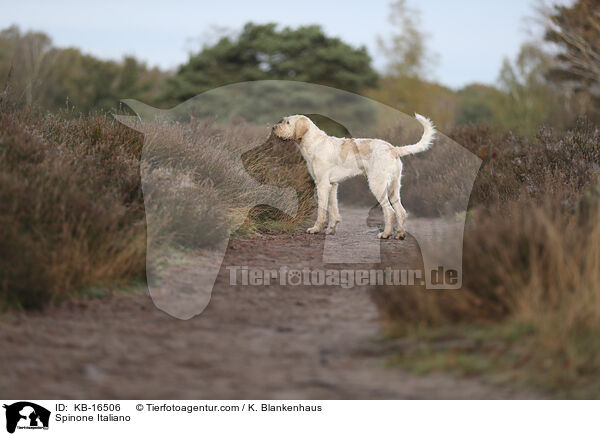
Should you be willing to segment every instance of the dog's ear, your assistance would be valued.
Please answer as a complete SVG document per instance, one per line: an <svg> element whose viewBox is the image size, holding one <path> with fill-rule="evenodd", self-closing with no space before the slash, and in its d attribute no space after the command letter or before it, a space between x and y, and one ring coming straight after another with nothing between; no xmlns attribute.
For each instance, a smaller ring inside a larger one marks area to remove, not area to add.
<svg viewBox="0 0 600 436"><path fill-rule="evenodd" d="M299 119L298 119L296 123L295 124L295 139L297 140L301 140L303 136L307 133L310 127L310 123L308 119L303 117Z"/></svg>

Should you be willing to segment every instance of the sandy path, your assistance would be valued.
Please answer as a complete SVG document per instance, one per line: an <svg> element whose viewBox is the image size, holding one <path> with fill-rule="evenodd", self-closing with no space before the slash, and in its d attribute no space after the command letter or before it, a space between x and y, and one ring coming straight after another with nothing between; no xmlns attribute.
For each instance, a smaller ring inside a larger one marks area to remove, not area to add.
<svg viewBox="0 0 600 436"><path fill-rule="evenodd" d="M11 314L0 321L0 396L4 398L117 398L224 399L253 398L279 399L458 398L524 398L533 396L492 387L478 381L454 378L443 374L418 377L396 369L385 368L383 358L365 351L373 348L373 341L378 335L378 315L366 288L253 286L230 286L227 265L244 265L273 269L283 264L322 269L323 236L314 236L299 232L292 234L230 244L209 306L200 316L188 321L177 320L156 309L148 296L137 294L71 303L36 314ZM404 241L382 241L381 255L399 257L409 264L420 255L415 240L409 237ZM348 220L358 211L344 210L341 215Z"/></svg>

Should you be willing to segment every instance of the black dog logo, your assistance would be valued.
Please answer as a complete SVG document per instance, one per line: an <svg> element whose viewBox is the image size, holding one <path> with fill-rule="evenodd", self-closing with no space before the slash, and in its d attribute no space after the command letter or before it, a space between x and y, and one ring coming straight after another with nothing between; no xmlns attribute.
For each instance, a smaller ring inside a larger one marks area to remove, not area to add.
<svg viewBox="0 0 600 436"><path fill-rule="evenodd" d="M8 432L12 434L18 426L21 428L40 429L39 428L47 429L49 424L50 411L34 403L23 401L3 406L6 410L6 428Z"/></svg>

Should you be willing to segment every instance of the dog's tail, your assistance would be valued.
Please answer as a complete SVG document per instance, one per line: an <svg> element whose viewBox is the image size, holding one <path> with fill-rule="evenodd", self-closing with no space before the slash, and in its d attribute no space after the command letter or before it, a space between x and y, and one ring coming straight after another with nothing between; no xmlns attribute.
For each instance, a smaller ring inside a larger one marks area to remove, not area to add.
<svg viewBox="0 0 600 436"><path fill-rule="evenodd" d="M422 152L427 150L431 145L436 135L436 130L432 122L427 118L419 114L415 113L415 117L424 128L424 132L420 140L415 144L404 146L398 147L394 147L397 157L409 155Z"/></svg>

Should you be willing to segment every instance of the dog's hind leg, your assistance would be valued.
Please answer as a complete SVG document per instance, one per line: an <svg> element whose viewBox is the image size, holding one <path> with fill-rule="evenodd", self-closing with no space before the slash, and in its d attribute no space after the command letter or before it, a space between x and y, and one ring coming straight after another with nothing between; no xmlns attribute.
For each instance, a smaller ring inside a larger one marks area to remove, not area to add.
<svg viewBox="0 0 600 436"><path fill-rule="evenodd" d="M385 180L377 179L369 179L369 187L382 207L384 218L384 230L378 234L379 238L387 239L392 235L393 227L394 211L390 203L388 196L387 182Z"/></svg>
<svg viewBox="0 0 600 436"><path fill-rule="evenodd" d="M340 222L341 218L339 213L338 204L338 196L337 198L338 190L338 183L333 183L330 191L329 200L329 219L328 226L325 233L328 234L335 234L336 226Z"/></svg>
<svg viewBox="0 0 600 436"><path fill-rule="evenodd" d="M389 189L389 193L390 200L396 216L397 224L397 230L394 236L395 239L405 239L405 223L407 214L404 208L401 203L400 190L400 180L399 178L392 181Z"/></svg>

